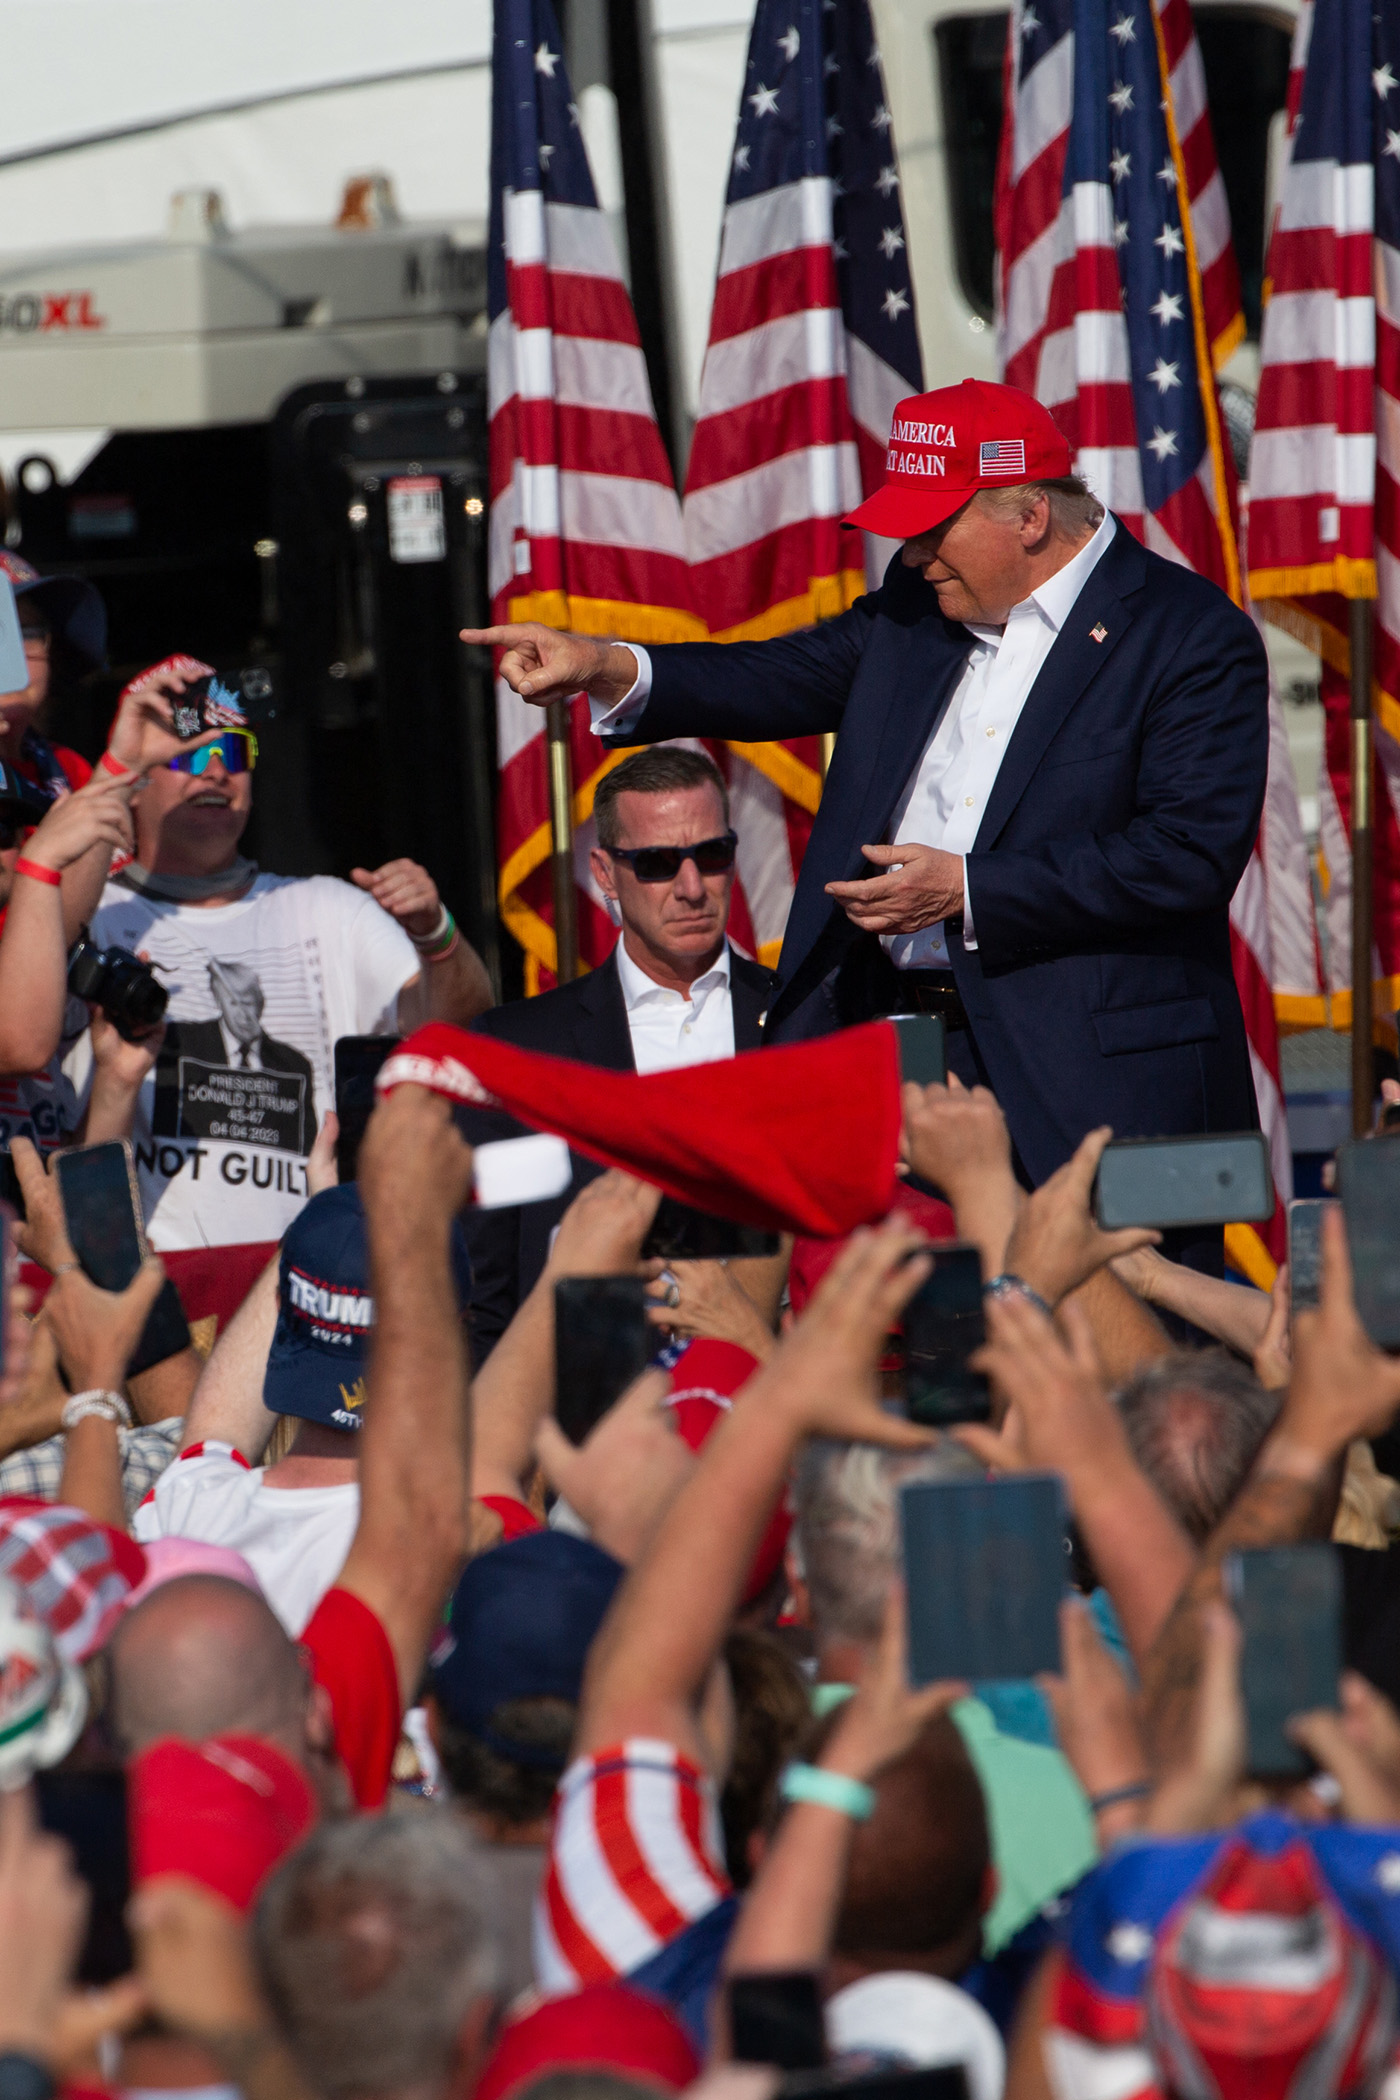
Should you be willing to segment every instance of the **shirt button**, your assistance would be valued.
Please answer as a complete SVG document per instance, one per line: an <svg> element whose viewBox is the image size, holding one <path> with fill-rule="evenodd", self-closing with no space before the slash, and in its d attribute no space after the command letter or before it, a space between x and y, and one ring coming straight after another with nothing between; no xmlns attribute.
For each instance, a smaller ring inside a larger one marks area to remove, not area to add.
<svg viewBox="0 0 1400 2100"><path fill-rule="evenodd" d="M965 806L970 808L974 806L974 797L970 795L964 798Z"/></svg>
<svg viewBox="0 0 1400 2100"><path fill-rule="evenodd" d="M683 1033L689 1035L692 1031L692 1024L686 1022L683 1026Z"/></svg>
<svg viewBox="0 0 1400 2100"><path fill-rule="evenodd" d="M988 727L985 732L986 736L989 738L994 738L997 733L996 727Z"/></svg>

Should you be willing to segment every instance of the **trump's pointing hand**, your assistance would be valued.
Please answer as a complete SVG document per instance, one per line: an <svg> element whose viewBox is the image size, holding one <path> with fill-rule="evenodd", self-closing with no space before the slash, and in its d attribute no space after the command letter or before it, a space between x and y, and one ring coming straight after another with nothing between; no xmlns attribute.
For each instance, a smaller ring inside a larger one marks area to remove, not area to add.
<svg viewBox="0 0 1400 2100"><path fill-rule="evenodd" d="M526 701L539 706L583 691L610 705L626 696L638 676L637 659L627 647L552 629L537 622L460 631L462 642L504 649L498 670L509 686Z"/></svg>

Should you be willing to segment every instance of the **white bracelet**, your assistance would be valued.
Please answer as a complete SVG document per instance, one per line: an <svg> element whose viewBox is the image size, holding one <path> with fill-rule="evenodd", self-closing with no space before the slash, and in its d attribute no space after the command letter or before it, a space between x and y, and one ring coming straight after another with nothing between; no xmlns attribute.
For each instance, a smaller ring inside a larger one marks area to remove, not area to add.
<svg viewBox="0 0 1400 2100"><path fill-rule="evenodd" d="M448 937L449 929L453 924L452 917L445 902L440 901L439 917L431 931L422 935L410 934L409 938L420 953L426 954L436 947L445 943Z"/></svg>
<svg viewBox="0 0 1400 2100"><path fill-rule="evenodd" d="M104 1419L121 1428L130 1429L132 1425L131 1411L125 1399L112 1390L90 1389L74 1395L66 1402L61 1414L61 1428L68 1432L81 1420L93 1417Z"/></svg>

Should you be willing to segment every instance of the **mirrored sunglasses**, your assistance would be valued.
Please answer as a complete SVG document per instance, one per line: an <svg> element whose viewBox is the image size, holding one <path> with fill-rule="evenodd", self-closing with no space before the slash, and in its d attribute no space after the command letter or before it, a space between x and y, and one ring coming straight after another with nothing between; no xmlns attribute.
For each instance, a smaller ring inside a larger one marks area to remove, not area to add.
<svg viewBox="0 0 1400 2100"><path fill-rule="evenodd" d="M256 763L258 750L257 739L249 730L227 730L212 742L195 750L181 754L169 761L169 769L198 776L205 772L213 758L218 757L226 773L232 776L252 771Z"/></svg>
<svg viewBox="0 0 1400 2100"><path fill-rule="evenodd" d="M630 848L611 846L605 848L612 858L628 865L637 879L649 883L675 880L685 860L693 860L701 876L727 872L734 865L738 836L732 829L724 835L691 845Z"/></svg>

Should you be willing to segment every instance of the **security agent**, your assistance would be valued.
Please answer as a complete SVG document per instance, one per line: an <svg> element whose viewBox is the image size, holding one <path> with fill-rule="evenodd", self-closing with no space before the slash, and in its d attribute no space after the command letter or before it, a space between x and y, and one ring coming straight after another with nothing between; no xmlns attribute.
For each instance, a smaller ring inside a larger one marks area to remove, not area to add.
<svg viewBox="0 0 1400 2100"><path fill-rule="evenodd" d="M851 521L904 542L881 586L839 617L806 632L752 645L683 644L647 652L527 626L468 632L466 639L503 645L502 675L533 703L585 688L603 737L634 744L683 735L751 740L840 732L789 920L765 1036L790 1041L891 1010L943 1013L952 1070L997 1092L1027 1178L1043 1181L1092 1127L1108 1121L1121 1136L1249 1127L1257 1121L1245 1031L1231 967L1227 908L1256 836L1267 769L1267 658L1253 623L1211 583L1148 551L1074 478L1069 447L1042 406L1018 390L972 381L899 404L882 488Z"/></svg>

